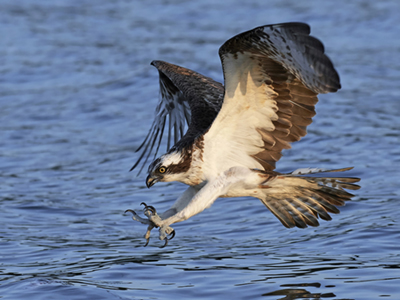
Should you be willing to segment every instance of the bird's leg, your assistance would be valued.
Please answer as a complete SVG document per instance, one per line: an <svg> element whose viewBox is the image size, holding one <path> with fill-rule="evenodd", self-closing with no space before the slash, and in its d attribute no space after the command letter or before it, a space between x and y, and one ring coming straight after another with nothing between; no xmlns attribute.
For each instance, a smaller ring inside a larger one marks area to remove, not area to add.
<svg viewBox="0 0 400 300"><path fill-rule="evenodd" d="M146 242L144 246L145 248L148 244L150 239L150 234L151 230L156 226L148 219L142 218L138 216L136 212L130 209L129 209L124 212L131 212L132 214L132 219L141 223L144 224L148 225L148 227L145 236Z"/></svg>
<svg viewBox="0 0 400 300"><path fill-rule="evenodd" d="M154 228L160 228L160 239L166 241L162 248L166 246L168 242L168 240L172 239L175 235L174 229L168 226L164 226L161 228L162 221L161 217L157 214L156 209L152 206L150 206L145 203L140 203L145 206L144 211L145 216L146 215L147 219L140 217L134 210L129 209L124 212L132 212L132 219L148 226L145 236L146 242L147 243L143 246L147 246L149 242L151 230ZM172 235L171 239L166 235Z"/></svg>
<svg viewBox="0 0 400 300"><path fill-rule="evenodd" d="M160 215L158 215L154 207L141 203L145 206L144 213L148 219L139 218L133 211L129 210L134 214L133 219L142 223L150 225L145 237L149 239L149 230L155 227L159 228L159 236L160 240L165 240L164 248L168 243L175 235L175 230L169 226L172 224L183 221L201 212L212 205L215 200L222 195L225 195L231 186L239 183L244 186L248 186L261 179L258 173L243 167L232 167L213 180L202 183L201 185L190 187L180 196L170 209ZM170 239L167 235L171 235Z"/></svg>
<svg viewBox="0 0 400 300"><path fill-rule="evenodd" d="M164 220L174 216L180 211L186 207L194 196L200 190L202 186L190 186L176 201L172 206L172 207L163 213L158 216L156 209L152 206L147 205L143 202L144 208L144 213L148 219L139 217L135 211L129 209L125 212L130 212L133 214L132 219L141 223L148 225L148 229L145 235L145 239L147 240L146 245L148 244L150 236L150 231L155 227L159 227L159 235L160 239L165 241L164 247L167 245L168 241L174 237L175 233L174 229L168 226L175 222L169 222L169 224L165 224ZM169 234L171 237L168 238Z"/></svg>
<svg viewBox="0 0 400 300"><path fill-rule="evenodd" d="M144 214L149 218L145 219L138 217L132 219L139 221L146 220L144 221L150 223L154 226L150 228L150 225L145 237L148 241L150 234L150 230L155 227L159 227L159 238L165 241L165 243L162 247L167 246L169 240L171 240L175 235L174 229L170 227L172 223L165 225L163 221L164 220L173 216L178 212L188 205L193 196L197 193L201 186L196 186L194 187L190 186L176 201L172 206L172 207L160 215L157 214L156 210L153 206L149 206L144 203L141 203L145 206L144 210Z"/></svg>
<svg viewBox="0 0 400 300"><path fill-rule="evenodd" d="M173 228L167 225L162 225L163 221L161 217L157 214L156 209L152 206L148 206L145 202L140 203L145 206L144 211L144 213L147 217L154 227L160 228L159 230L160 234L159 235L160 240L165 240L165 244L160 248L167 246L168 242L168 240L172 239L175 235L175 232ZM167 235L171 235L170 239ZM150 234L149 230L148 233ZM147 237L147 232L146 235Z"/></svg>
<svg viewBox="0 0 400 300"><path fill-rule="evenodd" d="M225 195L231 186L239 183L247 186L248 184L247 179L251 184L254 180L254 176L256 180L260 180L260 177L251 170L243 167L232 167L213 180L207 182L201 186L189 188L176 202L171 209L164 213L161 218L153 214L149 214L148 218L160 228L160 239L164 240L167 234L174 236L174 232L170 231L172 229L169 225L186 220L191 217L201 212L212 205L217 198L222 195Z"/></svg>

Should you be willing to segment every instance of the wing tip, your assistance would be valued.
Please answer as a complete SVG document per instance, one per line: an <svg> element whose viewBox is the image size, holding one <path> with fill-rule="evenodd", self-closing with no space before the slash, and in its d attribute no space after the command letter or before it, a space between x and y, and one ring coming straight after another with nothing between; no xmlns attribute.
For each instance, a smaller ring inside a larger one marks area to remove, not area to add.
<svg viewBox="0 0 400 300"><path fill-rule="evenodd" d="M170 64L164 61L158 60L154 60L152 61L151 61L150 65L154 66L155 68L159 69L164 65Z"/></svg>
<svg viewBox="0 0 400 300"><path fill-rule="evenodd" d="M311 30L311 28L309 24L302 22L283 22L285 23L280 23L272 25L269 26L274 27L290 28L294 29L301 29L303 33L310 34Z"/></svg>
<svg viewBox="0 0 400 300"><path fill-rule="evenodd" d="M259 26L251 30L247 31L248 32L254 30L266 28L274 29L275 28L279 28L290 29L296 32L298 32L307 35L311 33L311 27L309 24L302 22L298 22L294 21L296 22L286 22L274 24L271 24Z"/></svg>

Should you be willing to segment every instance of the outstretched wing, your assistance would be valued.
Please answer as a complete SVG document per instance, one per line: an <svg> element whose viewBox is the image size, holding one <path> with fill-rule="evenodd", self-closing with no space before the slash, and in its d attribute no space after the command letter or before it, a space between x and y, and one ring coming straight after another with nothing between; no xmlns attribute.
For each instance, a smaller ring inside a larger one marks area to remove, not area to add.
<svg viewBox="0 0 400 300"><path fill-rule="evenodd" d="M144 158L144 161L140 172L153 152L156 157L163 138L165 126L168 118L167 150L171 149L171 140L173 140L174 145L187 144L199 135L203 134L209 127L215 118L222 104L224 91L222 84L191 70L161 61L153 61L151 64L157 68L159 72L160 92L160 100L156 108L156 115L148 134L143 142L136 151L143 151L137 161L131 169L131 171L137 167ZM184 130L187 123L189 125L188 130L184 136Z"/></svg>
<svg viewBox="0 0 400 300"><path fill-rule="evenodd" d="M282 24L262 26L235 36L226 42L219 51L223 67L225 83L225 92L223 105L217 117L204 137L204 160L210 160L215 172L237 165L260 169L274 170L276 161L280 160L282 149L290 148L290 143L298 140L306 134L306 129L315 113L314 107L318 100L317 94L337 91L340 87L339 77L328 57L324 53L324 47L320 41L309 35L310 29L306 23L286 23Z"/></svg>

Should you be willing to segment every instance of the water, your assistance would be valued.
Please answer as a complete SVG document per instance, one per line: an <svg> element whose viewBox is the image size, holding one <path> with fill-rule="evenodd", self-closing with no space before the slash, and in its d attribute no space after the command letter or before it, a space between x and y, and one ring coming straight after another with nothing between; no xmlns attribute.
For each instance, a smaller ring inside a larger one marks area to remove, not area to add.
<svg viewBox="0 0 400 300"><path fill-rule="evenodd" d="M1 221L0 238L0 299L239 299L400 299L400 231L398 219L399 195L400 89L400 45L398 21L399 4L397 0L379 1L220 1L131 1L3 0L0 4L0 177ZM180 184L159 184L149 190L144 185L145 174L138 177L128 171L137 158L136 149L149 127L158 98L158 73L149 63L154 59L161 59L188 67L221 81L222 77L217 50L222 43L233 35L260 25L286 21L303 21L312 25L312 33L323 41L340 74L343 88L339 93L322 96L317 107L318 114L306 137L285 154L278 166L279 170L288 171L301 167L356 167L349 175L362 177L362 188L352 202L332 221L310 229L286 229L255 199L221 199L203 213L175 226L177 235L167 248L161 249L155 232L149 246L143 249L145 226L134 222L123 213L126 208L138 209L141 201L153 204L160 210L167 209L185 187Z"/></svg>

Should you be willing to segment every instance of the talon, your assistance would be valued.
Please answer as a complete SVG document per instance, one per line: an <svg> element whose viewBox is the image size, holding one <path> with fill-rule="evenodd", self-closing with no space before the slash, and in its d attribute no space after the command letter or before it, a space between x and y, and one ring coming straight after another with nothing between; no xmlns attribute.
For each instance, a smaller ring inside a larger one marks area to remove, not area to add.
<svg viewBox="0 0 400 300"><path fill-rule="evenodd" d="M130 209L126 209L125 213L130 212L133 214L132 219L141 223L144 224L148 225L148 227L146 233L144 237L146 240L146 242L144 246L145 247L149 244L150 238L150 234L152 229L156 227L157 227L150 219L146 219L139 217L137 213L134 211ZM153 213L153 215L154 215L159 218L158 215L155 214L155 210L154 207L150 206L148 206L144 203L142 203L145 207L145 214L148 218L152 215L150 215L146 212L149 211Z"/></svg>
<svg viewBox="0 0 400 300"><path fill-rule="evenodd" d="M132 211L134 210L128 209L123 213L131 212L133 215L136 215L136 212Z"/></svg>
<svg viewBox="0 0 400 300"><path fill-rule="evenodd" d="M163 248L167 246L168 242L168 238L166 236L165 240L165 244L159 248Z"/></svg>
<svg viewBox="0 0 400 300"><path fill-rule="evenodd" d="M163 248L167 246L168 245L168 241L173 239L175 236L175 230L174 230L170 233L171 237L170 238L166 237L165 238L165 244L159 248Z"/></svg>
<svg viewBox="0 0 400 300"><path fill-rule="evenodd" d="M146 233L144 237L146 240L146 242L144 246L145 248L149 243L150 239L150 235L151 231L154 227L154 225L152 224L150 224L147 229Z"/></svg>
<svg viewBox="0 0 400 300"><path fill-rule="evenodd" d="M131 212L132 214L132 219L135 221L137 221L143 224L150 225L153 223L149 220L144 218L142 218L134 211L130 209L128 209L123 213Z"/></svg>
<svg viewBox="0 0 400 300"><path fill-rule="evenodd" d="M156 214L156 209L152 206L147 206L146 209L147 210L152 212L152 214Z"/></svg>
<svg viewBox="0 0 400 300"><path fill-rule="evenodd" d="M150 211L153 213L151 214L156 214L156 209L152 206L146 204L146 203L143 202L140 204L145 206L144 210L146 211Z"/></svg>

